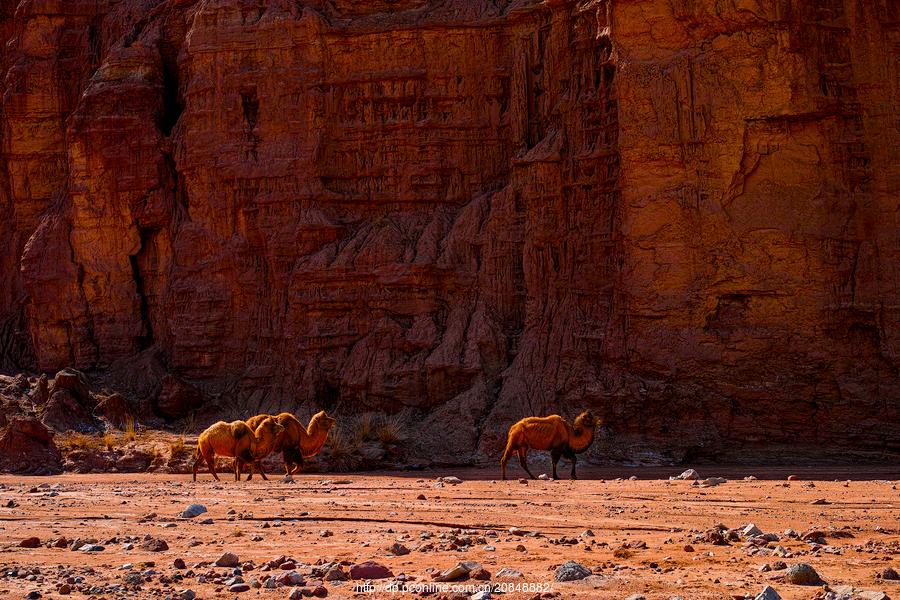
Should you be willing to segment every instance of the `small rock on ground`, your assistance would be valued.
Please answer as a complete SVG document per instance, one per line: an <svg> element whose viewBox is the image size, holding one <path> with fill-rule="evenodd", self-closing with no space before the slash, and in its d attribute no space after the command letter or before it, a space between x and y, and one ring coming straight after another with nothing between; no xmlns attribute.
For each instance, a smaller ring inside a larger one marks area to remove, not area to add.
<svg viewBox="0 0 900 600"><path fill-rule="evenodd" d="M556 569L555 574L555 580L559 582L574 581L582 579L591 575L592 573L591 569L571 560L565 562Z"/></svg>

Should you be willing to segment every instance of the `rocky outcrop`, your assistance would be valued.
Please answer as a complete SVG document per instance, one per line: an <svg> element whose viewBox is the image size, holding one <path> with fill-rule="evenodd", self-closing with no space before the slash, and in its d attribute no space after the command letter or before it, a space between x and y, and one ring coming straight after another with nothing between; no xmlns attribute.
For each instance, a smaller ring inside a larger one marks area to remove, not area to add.
<svg viewBox="0 0 900 600"><path fill-rule="evenodd" d="M53 440L54 433L34 418L14 417L0 432L0 472L33 475L48 475L62 472L62 458Z"/></svg>
<svg viewBox="0 0 900 600"><path fill-rule="evenodd" d="M202 392L195 387L171 375L163 376L162 387L156 401L156 412L167 419L178 419L184 417L203 406L204 400Z"/></svg>
<svg viewBox="0 0 900 600"><path fill-rule="evenodd" d="M900 342L898 190L897 63L886 58L900 45L898 8L891 2L760 0L738 3L613 0L419 0L398 2L186 0L157 2L44 0L0 3L4 81L0 234L16 249L0 256L0 360L49 372L68 366L95 371L168 418L180 418L210 399L236 413L296 408L306 402L334 410L400 410L421 422L421 453L435 453L434 440L446 441L458 459L495 457L508 424L527 414L591 409L609 424L592 451L595 458L655 461L777 458L780 448L845 457L900 452ZM151 354L153 369L127 374Z"/></svg>

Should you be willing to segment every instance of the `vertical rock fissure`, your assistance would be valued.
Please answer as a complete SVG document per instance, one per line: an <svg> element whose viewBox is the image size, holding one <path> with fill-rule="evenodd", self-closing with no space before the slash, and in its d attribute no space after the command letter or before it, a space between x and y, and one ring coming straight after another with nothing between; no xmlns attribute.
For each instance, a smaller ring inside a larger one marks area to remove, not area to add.
<svg viewBox="0 0 900 600"><path fill-rule="evenodd" d="M139 312L141 324L141 332L136 339L137 348L142 351L153 345L154 341L154 334L144 279L141 273L140 262L141 255L145 253L150 244L150 238L156 234L156 230L140 230L141 246L137 254L128 256L136 292L139 298Z"/></svg>
<svg viewBox="0 0 900 600"><path fill-rule="evenodd" d="M180 90L180 80L177 61L177 49L171 47L164 42L160 42L159 49L161 59L163 94L163 100L162 113L159 120L159 127L164 136L169 136L180 118L184 108Z"/></svg>

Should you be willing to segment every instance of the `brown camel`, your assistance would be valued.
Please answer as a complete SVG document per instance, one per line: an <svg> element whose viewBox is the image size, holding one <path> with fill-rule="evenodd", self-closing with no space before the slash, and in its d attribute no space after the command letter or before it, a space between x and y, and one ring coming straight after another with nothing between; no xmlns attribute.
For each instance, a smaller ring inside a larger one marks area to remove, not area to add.
<svg viewBox="0 0 900 600"><path fill-rule="evenodd" d="M193 480L196 481L198 467L201 460L205 460L214 478L219 481L215 468L215 456L234 457L234 466L235 480L239 480L242 461L253 465L264 456L256 456L260 449L260 435L263 441L262 449L272 441L267 438L272 437L277 438L283 431L283 427L273 419L264 419L259 422L255 432L243 421L235 421L228 423L221 421L214 424L199 435L193 468Z"/></svg>
<svg viewBox="0 0 900 600"><path fill-rule="evenodd" d="M595 429L600 421L589 412L584 412L575 419L574 425L570 425L564 418L558 415L552 415L545 417L530 417L523 419L511 426L506 447L501 459L501 478L506 480L506 467L513 454L518 454L520 464L532 479L536 479L527 466L526 457L528 449L541 450L550 450L552 462L552 479L558 479L556 467L560 457L565 457L572 462L571 478L576 480L576 454L585 451L594 440Z"/></svg>
<svg viewBox="0 0 900 600"><path fill-rule="evenodd" d="M311 458L318 454L325 442L330 431L336 423L335 419L327 415L324 411L320 411L311 418L308 427L304 427L302 423L291 413L282 413L274 417L285 428L285 433L275 445L274 451L281 451L284 459L286 474L290 475L301 471L304 458ZM247 423L252 427L266 418L272 416L263 414L248 419Z"/></svg>

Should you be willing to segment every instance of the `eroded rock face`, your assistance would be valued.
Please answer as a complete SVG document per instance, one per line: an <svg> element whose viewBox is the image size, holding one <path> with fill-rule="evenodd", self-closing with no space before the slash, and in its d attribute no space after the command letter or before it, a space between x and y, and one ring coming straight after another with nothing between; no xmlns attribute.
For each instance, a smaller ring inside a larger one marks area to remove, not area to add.
<svg viewBox="0 0 900 600"><path fill-rule="evenodd" d="M884 0L869 3L756 0L726 9L721 3L650 0L402 2L185 0L174 2L3 2L4 113L0 233L16 247L0 257L0 354L41 369L114 369L146 350L157 352L168 370L222 404L248 412L293 408L305 401L337 410L402 409L417 417L422 453L436 453L435 440L447 441L455 459L494 456L510 423L527 414L593 409L608 425L591 450L595 457L668 461L688 456L756 460L758 447L870 452L899 451L900 340L898 191L897 63L886 58L900 43L898 7Z"/></svg>
<svg viewBox="0 0 900 600"><path fill-rule="evenodd" d="M14 417L0 432L0 472L36 475L48 475L62 472L62 458L53 440L54 433L37 420L32 418Z"/></svg>

